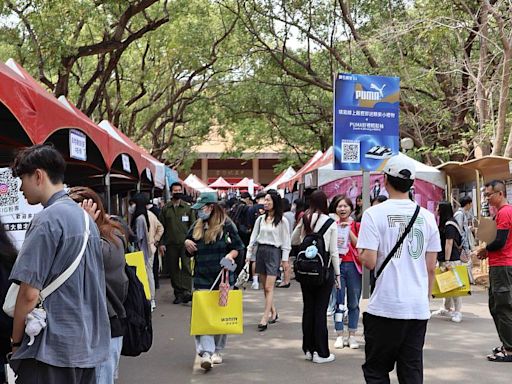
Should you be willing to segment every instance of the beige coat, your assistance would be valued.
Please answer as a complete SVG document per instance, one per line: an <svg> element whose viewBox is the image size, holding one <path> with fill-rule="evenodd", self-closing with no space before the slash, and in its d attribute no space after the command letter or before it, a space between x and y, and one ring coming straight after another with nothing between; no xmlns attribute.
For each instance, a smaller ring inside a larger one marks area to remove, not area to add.
<svg viewBox="0 0 512 384"><path fill-rule="evenodd" d="M150 248L151 255L154 255L157 249L157 245L161 238L164 232L164 228L162 224L154 213L148 210L148 216L150 225L149 226L148 240Z"/></svg>

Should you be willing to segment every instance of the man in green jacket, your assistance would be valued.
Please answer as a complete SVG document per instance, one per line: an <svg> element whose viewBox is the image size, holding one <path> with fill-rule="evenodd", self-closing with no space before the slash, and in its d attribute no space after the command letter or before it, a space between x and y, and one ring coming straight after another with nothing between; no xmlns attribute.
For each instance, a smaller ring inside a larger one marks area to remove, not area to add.
<svg viewBox="0 0 512 384"><path fill-rule="evenodd" d="M183 194L183 188L181 184L176 182L171 185L172 200L163 207L159 218L164 227L164 233L161 242L161 252L165 253L175 297L174 304L187 303L191 300L192 276L190 259L185 256L184 242L188 231L195 221L196 216L190 205L182 200Z"/></svg>

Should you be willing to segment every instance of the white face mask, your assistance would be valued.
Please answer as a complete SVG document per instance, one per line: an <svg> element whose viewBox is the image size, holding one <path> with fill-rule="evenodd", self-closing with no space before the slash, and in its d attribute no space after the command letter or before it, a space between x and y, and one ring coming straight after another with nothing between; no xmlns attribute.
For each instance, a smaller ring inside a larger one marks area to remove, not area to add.
<svg viewBox="0 0 512 384"><path fill-rule="evenodd" d="M133 204L129 206L128 211L132 216L135 212L136 206L137 205Z"/></svg>

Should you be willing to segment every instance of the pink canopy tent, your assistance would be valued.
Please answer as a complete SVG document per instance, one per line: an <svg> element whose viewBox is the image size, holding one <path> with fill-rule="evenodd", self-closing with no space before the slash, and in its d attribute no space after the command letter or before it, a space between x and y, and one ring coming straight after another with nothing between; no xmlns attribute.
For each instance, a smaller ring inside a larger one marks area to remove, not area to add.
<svg viewBox="0 0 512 384"><path fill-rule="evenodd" d="M220 177L208 186L211 188L218 189L226 189L234 187L222 177Z"/></svg>
<svg viewBox="0 0 512 384"><path fill-rule="evenodd" d="M236 189L249 189L250 179L246 177L234 185L232 187ZM261 187L261 186L253 182L253 185L255 189L260 189Z"/></svg>

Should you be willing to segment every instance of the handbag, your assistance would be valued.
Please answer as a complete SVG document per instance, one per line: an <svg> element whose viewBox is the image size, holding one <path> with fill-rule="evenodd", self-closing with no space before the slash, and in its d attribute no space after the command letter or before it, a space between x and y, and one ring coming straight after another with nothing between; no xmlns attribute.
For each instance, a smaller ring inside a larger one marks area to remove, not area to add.
<svg viewBox="0 0 512 384"><path fill-rule="evenodd" d="M383 270L389 262L403 242L411 230L420 210L420 206L417 205L413 215L406 228L404 232L386 258L377 273L373 271L370 272L370 284L371 292L373 293L377 279L381 274Z"/></svg>
<svg viewBox="0 0 512 384"><path fill-rule="evenodd" d="M90 234L89 223L89 214L84 210L82 210L84 215L85 225L85 231L83 244L78 256L70 266L50 284L42 290L40 291L38 304L36 305L36 309L44 310L43 306L44 300L56 290L72 275L79 265L86 248ZM14 283L9 287L2 309L9 317L14 317L14 311L20 286ZM39 310L37 314L33 314L33 317L38 319L42 316ZM43 329L46 325L46 323L44 323ZM31 315L30 313L27 318Z"/></svg>
<svg viewBox="0 0 512 384"><path fill-rule="evenodd" d="M224 268L221 272L221 281L219 285L219 299L218 304L222 307L227 306L228 302L229 288L230 290L229 279L229 271L225 269Z"/></svg>
<svg viewBox="0 0 512 384"><path fill-rule="evenodd" d="M242 291L238 290L227 290L226 305L219 305L221 292L212 290L224 273L222 269L210 290L198 290L193 293L191 322L190 335L197 335L243 334L243 302Z"/></svg>
<svg viewBox="0 0 512 384"><path fill-rule="evenodd" d="M471 295L471 285L470 285L468 269L466 265L458 265L451 268L455 270L463 285L459 287L452 290L442 293L436 277L434 280L432 290L432 298L443 298L464 296ZM443 271L441 268L437 267L435 271L436 276L443 273Z"/></svg>

